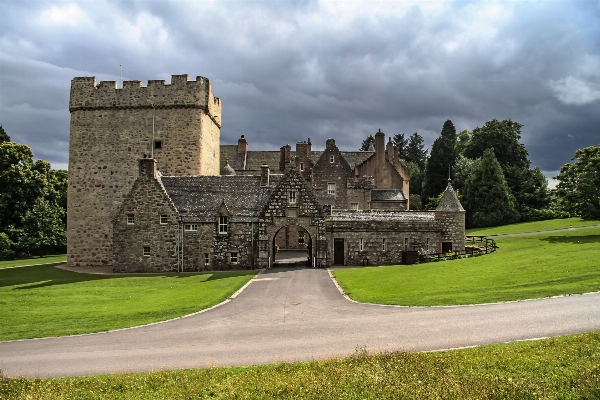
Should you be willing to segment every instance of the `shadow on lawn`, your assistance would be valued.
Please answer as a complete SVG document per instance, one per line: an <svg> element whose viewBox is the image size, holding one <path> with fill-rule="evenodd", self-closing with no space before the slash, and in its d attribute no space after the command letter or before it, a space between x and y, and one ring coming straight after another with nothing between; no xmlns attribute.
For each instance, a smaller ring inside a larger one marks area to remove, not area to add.
<svg viewBox="0 0 600 400"><path fill-rule="evenodd" d="M562 243L577 244L581 244L600 243L600 235L589 235L585 236L551 236L540 239L546 241L550 243Z"/></svg>
<svg viewBox="0 0 600 400"><path fill-rule="evenodd" d="M42 265L40 266L32 266L10 269L0 269L0 287L19 286L12 290L25 290L57 285L69 284L73 283L111 279L118 279L134 277L145 278L155 278L159 277L170 278L187 278L199 275L200 274L156 274L146 275L142 274L120 275L105 275L80 273L62 270L49 265ZM226 278L251 273L256 273L256 271L241 271L238 273L216 272L209 272L210 276L204 281L208 281Z"/></svg>

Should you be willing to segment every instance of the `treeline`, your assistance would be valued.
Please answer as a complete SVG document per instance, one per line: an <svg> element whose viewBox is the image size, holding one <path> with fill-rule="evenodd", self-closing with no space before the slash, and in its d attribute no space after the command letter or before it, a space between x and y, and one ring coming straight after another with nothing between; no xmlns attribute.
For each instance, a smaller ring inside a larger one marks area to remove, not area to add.
<svg viewBox="0 0 600 400"><path fill-rule="evenodd" d="M50 163L44 160L33 161L33 153L27 145L12 142L4 129L0 125L0 196L0 259L9 259L19 256L40 255L65 251L66 241L67 171L51 169Z"/></svg>
<svg viewBox="0 0 600 400"><path fill-rule="evenodd" d="M444 123L440 136L435 140L428 155L423 144L423 139L417 132L406 139L404 134L394 135L392 139L411 176L410 189L410 209L433 209L437 207L449 177L466 211L466 227L494 226L520 222L575 216L591 219L600 219L600 146L579 150L574 158L575 163L563 166L557 178L560 182L556 190L549 190L548 182L539 167L532 168L527 149L520 141L522 125L514 121L494 119L471 131L465 130L457 133L452 121L448 120ZM361 150L367 150L373 141L372 134L363 143ZM588 177L585 184L581 183L581 173Z"/></svg>

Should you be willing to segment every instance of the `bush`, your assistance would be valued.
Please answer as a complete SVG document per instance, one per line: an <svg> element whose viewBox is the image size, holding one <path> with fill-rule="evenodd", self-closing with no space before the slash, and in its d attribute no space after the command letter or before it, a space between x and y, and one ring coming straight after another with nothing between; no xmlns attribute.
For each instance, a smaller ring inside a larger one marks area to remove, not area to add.
<svg viewBox="0 0 600 400"><path fill-rule="evenodd" d="M14 250L12 250L12 243L9 238L5 233L0 233L0 260L5 260L14 259L15 255Z"/></svg>

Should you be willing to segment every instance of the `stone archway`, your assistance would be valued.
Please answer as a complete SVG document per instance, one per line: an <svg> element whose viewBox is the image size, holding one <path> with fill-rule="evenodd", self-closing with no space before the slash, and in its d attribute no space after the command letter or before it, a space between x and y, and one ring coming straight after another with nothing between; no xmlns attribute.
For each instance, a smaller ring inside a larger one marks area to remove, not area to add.
<svg viewBox="0 0 600 400"><path fill-rule="evenodd" d="M308 266L313 264L312 259L313 247L312 249L313 240L309 231L300 225L292 224L281 226L273 236L272 250L273 258L273 265L286 266L291 264L296 265L304 265Z"/></svg>

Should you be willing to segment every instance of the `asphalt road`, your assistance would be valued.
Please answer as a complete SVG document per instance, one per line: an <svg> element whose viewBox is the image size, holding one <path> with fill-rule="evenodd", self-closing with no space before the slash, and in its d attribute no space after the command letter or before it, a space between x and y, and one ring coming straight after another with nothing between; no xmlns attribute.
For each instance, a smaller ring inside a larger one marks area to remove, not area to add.
<svg viewBox="0 0 600 400"><path fill-rule="evenodd" d="M65 376L216 366L260 364L348 356L358 348L365 348L370 351L387 350L422 351L454 348L552 336L596 330L600 330L600 293L485 305L448 307L394 307L353 303L342 296L325 270L294 268L267 270L256 278L233 300L205 312L162 323L110 332L77 336L4 342L0 343L0 368L9 376L22 375L32 377Z"/></svg>

